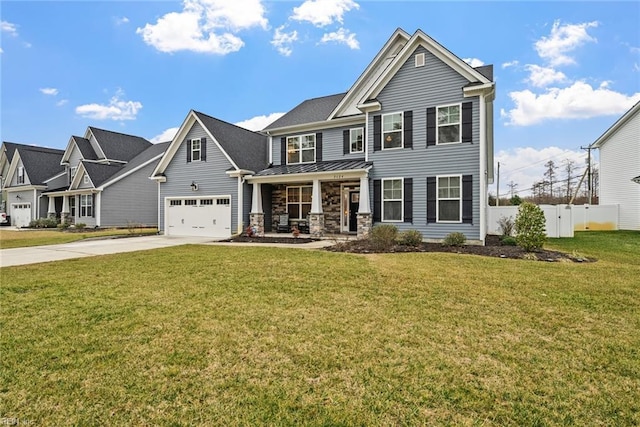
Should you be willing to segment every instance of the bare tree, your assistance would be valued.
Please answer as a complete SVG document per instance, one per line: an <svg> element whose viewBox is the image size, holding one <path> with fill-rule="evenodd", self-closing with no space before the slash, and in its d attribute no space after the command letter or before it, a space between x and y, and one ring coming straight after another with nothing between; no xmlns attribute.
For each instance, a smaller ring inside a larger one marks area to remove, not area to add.
<svg viewBox="0 0 640 427"><path fill-rule="evenodd" d="M569 159L565 159L564 164L565 177L565 181L566 185L565 190L566 204L570 201L572 195L572 191L575 177L573 176L577 168L574 161Z"/></svg>
<svg viewBox="0 0 640 427"><path fill-rule="evenodd" d="M554 160L550 160L544 165L547 169L544 175L548 183L549 191L549 195L550 199L553 199L553 185L556 174L556 171L557 167L553 161Z"/></svg>

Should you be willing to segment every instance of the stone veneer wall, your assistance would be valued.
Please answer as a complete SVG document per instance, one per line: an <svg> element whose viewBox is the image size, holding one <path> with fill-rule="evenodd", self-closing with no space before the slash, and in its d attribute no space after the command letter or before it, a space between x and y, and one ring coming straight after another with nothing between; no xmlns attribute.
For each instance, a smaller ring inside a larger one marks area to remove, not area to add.
<svg viewBox="0 0 640 427"><path fill-rule="evenodd" d="M340 194L340 182L326 182L321 183L322 203L322 207L324 215L324 219L325 233L334 234L340 233L340 209L341 205ZM273 185L272 200L272 226L275 231L278 225L279 215L286 213L286 189L287 185L283 184ZM293 185L310 185L310 183L292 184Z"/></svg>

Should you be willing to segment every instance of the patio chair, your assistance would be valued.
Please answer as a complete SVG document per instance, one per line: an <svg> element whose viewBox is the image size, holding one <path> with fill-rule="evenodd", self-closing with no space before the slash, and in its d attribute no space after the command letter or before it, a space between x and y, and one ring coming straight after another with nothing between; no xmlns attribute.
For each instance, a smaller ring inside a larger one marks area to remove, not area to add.
<svg viewBox="0 0 640 427"><path fill-rule="evenodd" d="M286 232L284 233L289 232L289 215L287 214L280 214L279 216L279 220L277 226L277 233Z"/></svg>

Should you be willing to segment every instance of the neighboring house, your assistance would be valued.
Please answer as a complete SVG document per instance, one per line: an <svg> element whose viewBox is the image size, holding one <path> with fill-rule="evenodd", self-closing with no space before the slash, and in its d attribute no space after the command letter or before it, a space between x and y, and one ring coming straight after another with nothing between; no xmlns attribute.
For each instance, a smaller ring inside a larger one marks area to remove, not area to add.
<svg viewBox="0 0 640 427"><path fill-rule="evenodd" d="M244 130L196 112L191 111L152 176L160 183L160 228L167 234L196 234L225 238L251 224L261 232L275 230L283 214L288 215L288 224L308 229L313 236L337 233L352 233L364 237L375 224L395 224L400 230L417 229L428 239L441 239L451 232L461 232L471 241L484 242L486 231L487 188L493 179L493 102L495 91L491 66L473 68L421 31L411 35L398 28L348 92L304 101L265 129L261 134ZM220 208L228 203L230 210Z"/></svg>
<svg viewBox="0 0 640 427"><path fill-rule="evenodd" d="M96 128L88 127L83 137L72 136L59 162L63 170L64 179L57 188L51 188L43 194L48 198L45 216L60 217L62 222L71 223L82 223L89 227L126 226L133 224L156 226L158 215L158 188L148 178L169 143L153 144L144 138Z"/></svg>
<svg viewBox="0 0 640 427"><path fill-rule="evenodd" d="M618 120L591 145L594 148L598 148L600 153L599 188L599 205L615 204L619 205L619 229L630 230L640 230L640 102L638 102Z"/></svg>
<svg viewBox="0 0 640 427"><path fill-rule="evenodd" d="M46 206L42 201L42 193L51 188L54 188L64 182L64 168L59 164L65 151L35 146L8 142L3 142L0 152L0 168L2 175L2 200L3 210L10 218L11 226L26 227L33 220L47 215Z"/></svg>

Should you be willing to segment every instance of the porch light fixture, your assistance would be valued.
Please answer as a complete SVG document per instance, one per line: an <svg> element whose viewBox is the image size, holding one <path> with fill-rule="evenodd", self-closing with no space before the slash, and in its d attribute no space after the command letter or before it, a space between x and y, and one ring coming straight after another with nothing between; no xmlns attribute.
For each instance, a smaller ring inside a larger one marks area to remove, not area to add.
<svg viewBox="0 0 640 427"><path fill-rule="evenodd" d="M193 180L190 186L192 191L194 191L194 192L198 190L198 184L194 183L196 182L194 181Z"/></svg>
<svg viewBox="0 0 640 427"><path fill-rule="evenodd" d="M19 200L23 199L22 198L21 195L17 194L19 195L16 195L16 199Z"/></svg>

